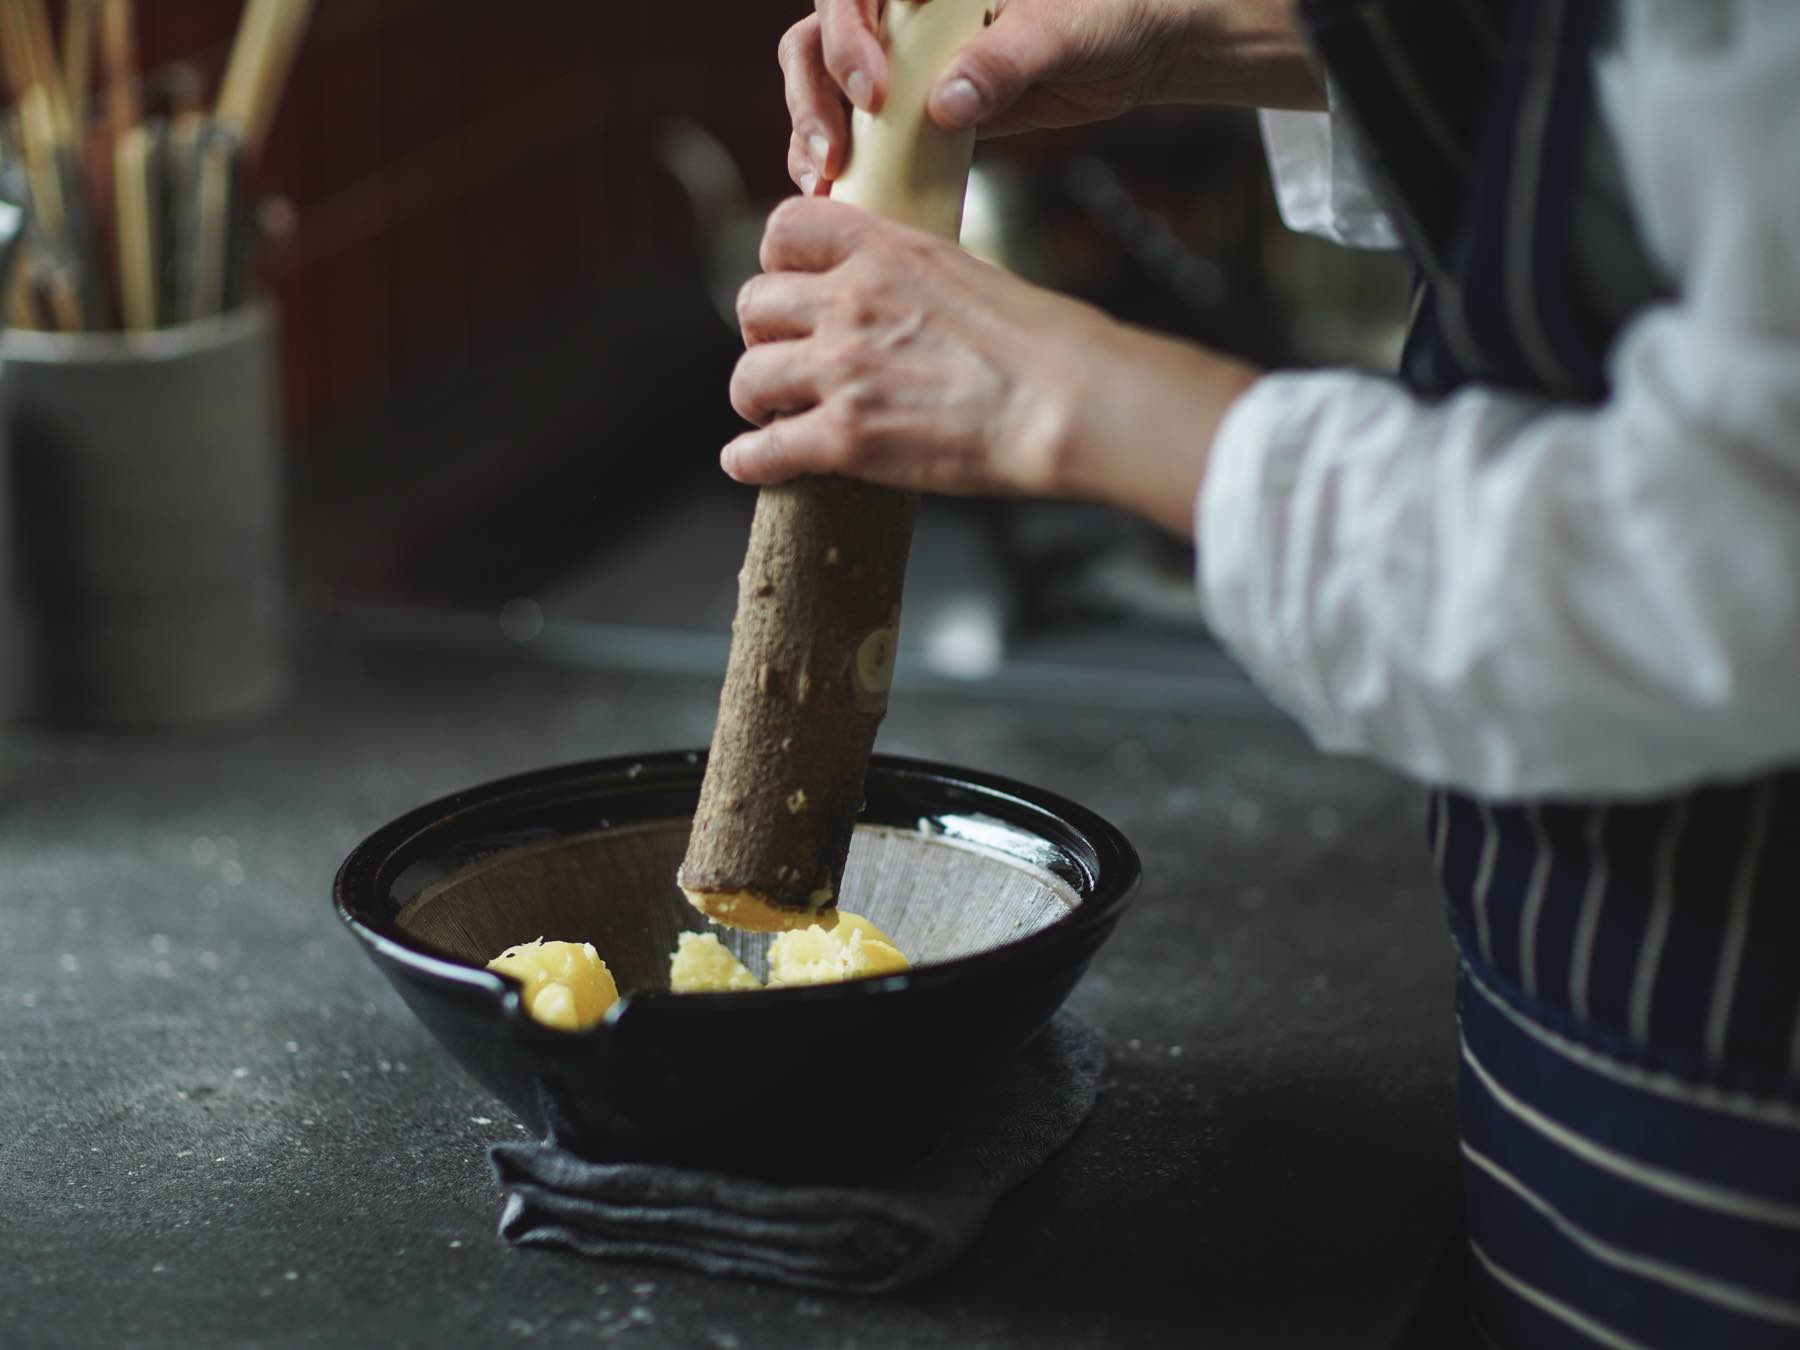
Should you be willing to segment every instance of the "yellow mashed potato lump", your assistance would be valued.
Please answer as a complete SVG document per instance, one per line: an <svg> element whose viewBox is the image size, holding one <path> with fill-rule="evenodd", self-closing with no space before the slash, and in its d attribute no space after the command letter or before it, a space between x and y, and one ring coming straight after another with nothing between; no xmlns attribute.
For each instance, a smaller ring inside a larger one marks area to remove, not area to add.
<svg viewBox="0 0 1800 1350"><path fill-rule="evenodd" d="M488 963L489 969L520 981L527 1013L537 1022L561 1030L579 1030L597 1023L620 997L612 975L592 944L539 940L511 947ZM911 966L888 935L864 917L840 911L832 928L816 925L779 934L769 947L769 988L834 982L906 971ZM677 993L757 990L766 986L712 933L683 932L670 959L670 988Z"/></svg>
<svg viewBox="0 0 1800 1350"><path fill-rule="evenodd" d="M711 933L682 932L678 938L678 946L670 961L670 987L676 993L710 992L758 989L763 986L755 975Z"/></svg>
<svg viewBox="0 0 1800 1350"><path fill-rule="evenodd" d="M577 1030L596 1024L618 999L618 991L612 975L592 944L539 940L511 947L488 963L488 969L518 980L523 986L524 1005L529 1015L540 1024L563 1030Z"/></svg>
<svg viewBox="0 0 1800 1350"><path fill-rule="evenodd" d="M834 928L818 925L782 932L769 947L770 987L825 983L889 974L910 969L908 962L885 932L863 917L840 911ZM711 933L681 933L670 967L670 987L677 994L763 988L753 974Z"/></svg>
<svg viewBox="0 0 1800 1350"><path fill-rule="evenodd" d="M872 923L858 915L839 911L836 925L828 929L820 925L784 932L772 942L769 951L769 986L827 983L903 972L911 967L890 937Z"/></svg>

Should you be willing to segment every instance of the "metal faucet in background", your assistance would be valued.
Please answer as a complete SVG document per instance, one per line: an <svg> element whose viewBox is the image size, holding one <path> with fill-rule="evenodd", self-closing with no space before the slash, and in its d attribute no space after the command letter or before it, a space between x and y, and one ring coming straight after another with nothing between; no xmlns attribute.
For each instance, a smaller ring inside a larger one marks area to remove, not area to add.
<svg viewBox="0 0 1800 1350"><path fill-rule="evenodd" d="M702 280L712 305L733 332L737 331L736 296L741 285L760 270L758 252L767 210L751 202L744 178L729 150L716 136L694 121L683 118L666 123L656 141L657 160L682 189L693 212L701 254Z"/></svg>

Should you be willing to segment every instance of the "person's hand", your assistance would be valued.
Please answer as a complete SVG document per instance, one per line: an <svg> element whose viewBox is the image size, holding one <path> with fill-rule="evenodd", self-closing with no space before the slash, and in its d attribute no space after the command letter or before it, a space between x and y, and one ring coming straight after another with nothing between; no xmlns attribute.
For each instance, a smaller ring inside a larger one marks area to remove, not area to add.
<svg viewBox="0 0 1800 1350"><path fill-rule="evenodd" d="M1322 107L1322 93L1290 18L1291 0L995 0L995 20L963 48L934 86L927 107L932 118L947 130L977 128L983 136L1068 127L1113 117L1143 102L1223 102L1292 107ZM816 0L817 11L787 30L778 49L793 128L788 159L790 175L805 195L813 195L841 172L849 151L846 97L859 108L876 111L886 98L887 60L876 34L878 0Z"/></svg>
<svg viewBox="0 0 1800 1350"><path fill-rule="evenodd" d="M1033 287L930 234L895 225L855 206L797 197L773 212L762 246L764 273L742 288L738 310L747 346L731 381L732 404L758 428L737 438L721 454L726 472L743 483L770 483L802 474L839 474L895 486L961 495L1015 495L1084 498L1131 510L1187 536L1214 427L1256 371L1200 349L1118 324L1088 305Z"/></svg>

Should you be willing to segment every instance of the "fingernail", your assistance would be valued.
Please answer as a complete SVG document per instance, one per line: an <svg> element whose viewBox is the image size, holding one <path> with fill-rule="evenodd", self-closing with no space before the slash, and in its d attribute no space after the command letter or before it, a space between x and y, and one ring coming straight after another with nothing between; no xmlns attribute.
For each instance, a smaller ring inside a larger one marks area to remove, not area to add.
<svg viewBox="0 0 1800 1350"><path fill-rule="evenodd" d="M802 175L799 183L801 194L806 197L810 197L814 195L818 180L817 175L809 172Z"/></svg>
<svg viewBox="0 0 1800 1350"><path fill-rule="evenodd" d="M743 444L746 437L739 437L728 443L720 452L720 467L732 479L739 479L744 467Z"/></svg>
<svg viewBox="0 0 1800 1350"><path fill-rule="evenodd" d="M860 70L850 72L846 80L846 90L852 102L856 107L865 111L869 109L872 98L872 83L868 75Z"/></svg>
<svg viewBox="0 0 1800 1350"><path fill-rule="evenodd" d="M808 148L814 160L822 173L827 165L831 146L828 138L820 133L813 133L808 140Z"/></svg>
<svg viewBox="0 0 1800 1350"><path fill-rule="evenodd" d="M978 120L982 112L980 95L970 80L958 77L939 86L933 97L934 110L942 120L960 127L970 126Z"/></svg>

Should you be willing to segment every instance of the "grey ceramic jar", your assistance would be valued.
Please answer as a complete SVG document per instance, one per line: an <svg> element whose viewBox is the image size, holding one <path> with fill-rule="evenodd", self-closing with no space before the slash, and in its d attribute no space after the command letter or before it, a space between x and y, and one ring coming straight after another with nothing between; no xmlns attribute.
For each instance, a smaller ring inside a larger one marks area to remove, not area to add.
<svg viewBox="0 0 1800 1350"><path fill-rule="evenodd" d="M277 702L288 682L284 571L284 472L277 411L274 320L268 305L256 304L223 316L142 335L8 332L0 343L5 436L12 462L12 509L24 710L46 721L93 727L173 727L244 718Z"/></svg>

